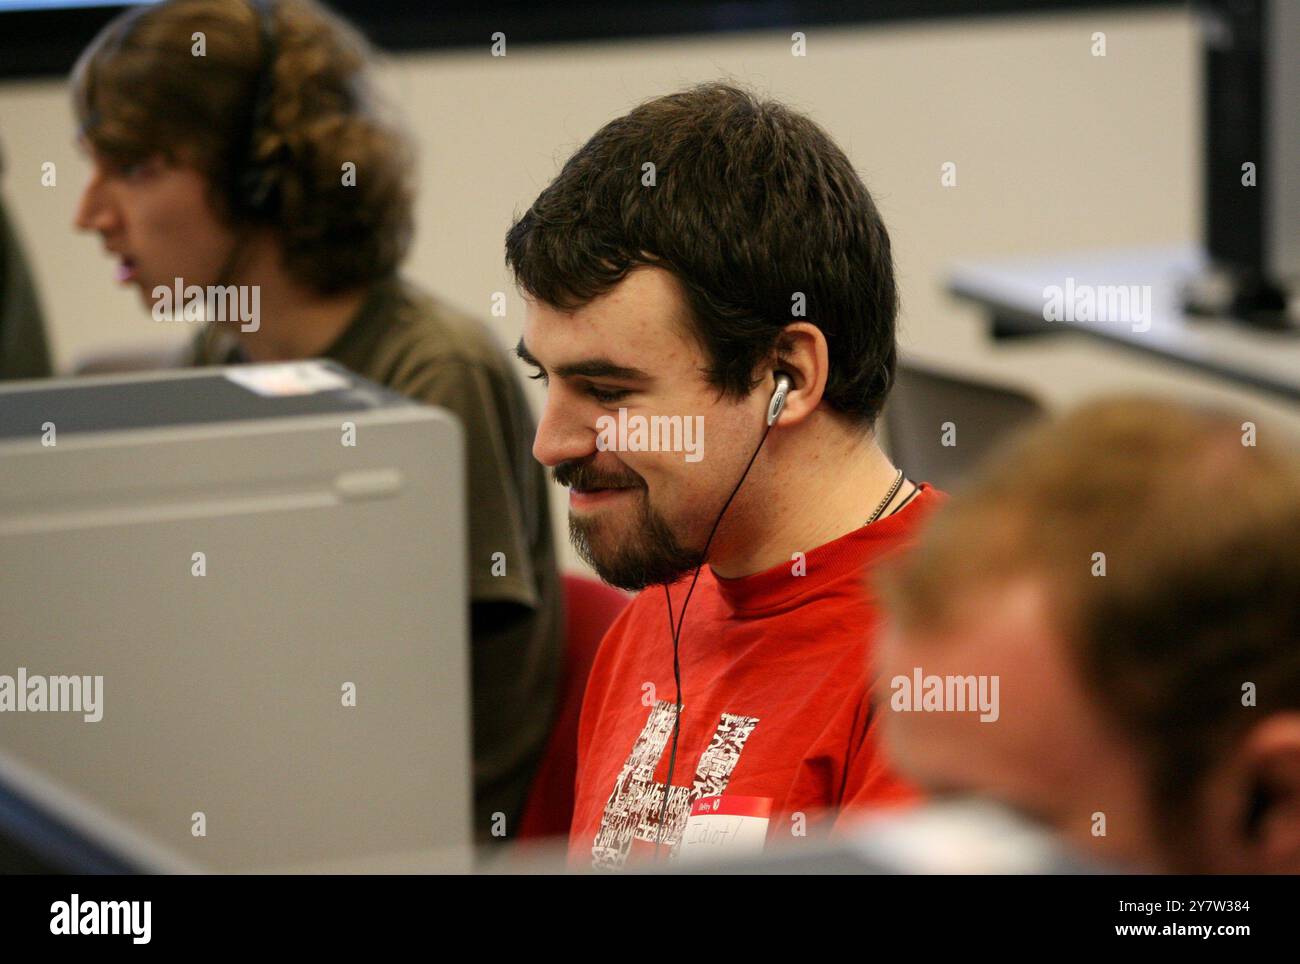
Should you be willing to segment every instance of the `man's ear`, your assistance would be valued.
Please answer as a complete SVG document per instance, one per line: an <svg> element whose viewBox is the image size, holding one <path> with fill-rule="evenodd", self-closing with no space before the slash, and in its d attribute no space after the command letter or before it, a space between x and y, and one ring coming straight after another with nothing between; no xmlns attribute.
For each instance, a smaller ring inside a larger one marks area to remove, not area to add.
<svg viewBox="0 0 1300 964"><path fill-rule="evenodd" d="M1300 874L1300 712L1273 715L1250 731L1240 749L1247 779L1251 781L1246 804L1239 816L1239 837L1258 872Z"/></svg>
<svg viewBox="0 0 1300 964"><path fill-rule="evenodd" d="M821 330L807 322L797 322L786 326L778 338L776 357L771 361L772 368L789 374L793 383L777 425L786 426L797 424L807 418L821 402L829 375L829 358L826 340ZM772 383L766 382L769 392Z"/></svg>

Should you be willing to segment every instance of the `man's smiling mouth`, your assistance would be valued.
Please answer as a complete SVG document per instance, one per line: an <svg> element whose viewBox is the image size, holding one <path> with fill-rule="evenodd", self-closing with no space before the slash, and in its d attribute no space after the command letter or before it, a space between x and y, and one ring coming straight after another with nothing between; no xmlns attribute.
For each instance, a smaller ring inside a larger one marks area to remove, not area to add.
<svg viewBox="0 0 1300 964"><path fill-rule="evenodd" d="M618 498L627 493L639 488L639 486L621 486L617 487L586 488L570 487L570 508L579 508L598 505Z"/></svg>

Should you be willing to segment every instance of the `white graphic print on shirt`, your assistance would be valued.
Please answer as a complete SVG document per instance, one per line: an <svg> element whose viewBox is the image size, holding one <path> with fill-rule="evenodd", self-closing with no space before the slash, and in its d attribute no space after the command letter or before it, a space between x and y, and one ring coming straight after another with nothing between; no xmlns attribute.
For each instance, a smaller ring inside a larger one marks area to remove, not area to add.
<svg viewBox="0 0 1300 964"><path fill-rule="evenodd" d="M646 722L618 776L604 810L600 827L593 843L593 868L600 870L618 869L625 864L633 839L655 843L660 811L663 801L664 785L654 781L654 770L671 736L676 703L658 699L651 709ZM662 844L670 849L677 845L695 799L723 793L758 718L723 713L708 746L699 758L691 787L674 785L669 794Z"/></svg>

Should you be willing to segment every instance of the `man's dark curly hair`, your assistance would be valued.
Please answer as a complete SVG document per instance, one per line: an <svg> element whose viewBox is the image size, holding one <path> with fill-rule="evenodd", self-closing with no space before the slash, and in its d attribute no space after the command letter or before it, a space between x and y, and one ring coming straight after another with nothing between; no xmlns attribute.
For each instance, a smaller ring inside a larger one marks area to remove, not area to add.
<svg viewBox="0 0 1300 964"><path fill-rule="evenodd" d="M292 277L322 293L339 292L393 273L408 250L412 232L411 147L402 133L379 120L366 88L369 48L360 34L312 0L278 0L265 6L274 40L268 65L258 13L249 3L226 0L168 0L128 10L108 24L81 56L72 74L74 106L83 137L107 161L124 166L158 156L197 168L207 179L216 209L233 225L254 220L273 225L281 236L285 264ZM232 175L251 161L267 166L272 187L270 208L252 215L240 208ZM259 76L269 68L269 110L249 143ZM344 164L355 163L355 185L344 185ZM203 56L195 56L195 33L203 34Z"/></svg>
<svg viewBox="0 0 1300 964"><path fill-rule="evenodd" d="M895 373L897 296L888 234L869 192L845 155L818 124L791 109L725 83L709 83L643 103L628 114L608 123L577 151L506 236L506 260L523 292L561 310L574 310L609 290L637 266L652 265L670 270L684 288L696 334L710 358L709 379L723 397L741 398L761 380L760 364L780 352L782 328L803 319L821 329L829 346L830 371L824 397L831 408L860 423L873 424L891 387ZM806 317L793 314L800 292L806 306Z"/></svg>

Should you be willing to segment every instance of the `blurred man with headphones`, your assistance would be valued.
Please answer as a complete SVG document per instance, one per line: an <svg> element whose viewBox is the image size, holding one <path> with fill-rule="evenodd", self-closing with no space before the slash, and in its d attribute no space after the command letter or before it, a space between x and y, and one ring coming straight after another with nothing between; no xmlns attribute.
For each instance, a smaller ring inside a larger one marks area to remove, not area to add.
<svg viewBox="0 0 1300 964"><path fill-rule="evenodd" d="M191 346L194 365L327 358L411 398L449 409L460 418L467 439L476 837L488 842L515 827L553 719L563 646L560 586L549 519L545 473L529 456L533 419L508 357L482 324L417 289L397 274L412 233L412 160L405 136L378 117L368 89L368 46L354 30L311 0L169 0L127 11L108 25L82 55L72 77L80 137L94 167L76 218L78 227L99 233L116 263L117 280L138 287L147 305L179 285L257 291L261 319L209 319ZM505 572L492 568L504 552Z"/></svg>

